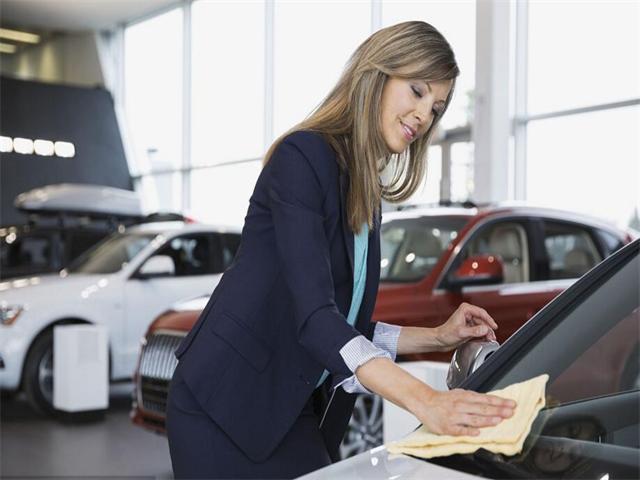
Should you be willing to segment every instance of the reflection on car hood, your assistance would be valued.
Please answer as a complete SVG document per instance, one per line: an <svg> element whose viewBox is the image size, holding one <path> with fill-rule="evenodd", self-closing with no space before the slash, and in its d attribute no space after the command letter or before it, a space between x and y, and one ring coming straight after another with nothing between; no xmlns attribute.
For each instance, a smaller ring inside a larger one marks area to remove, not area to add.
<svg viewBox="0 0 640 480"><path fill-rule="evenodd" d="M478 479L479 477L439 466L425 461L402 455L392 455L383 447L378 447L371 450L321 469L299 478L306 480L322 480L326 479L343 480L396 479L400 480L417 479L436 479L463 480Z"/></svg>
<svg viewBox="0 0 640 480"><path fill-rule="evenodd" d="M184 299L173 304L170 309L177 312L193 311L197 311L199 312L203 310L208 302L211 294L207 294L187 299Z"/></svg>
<svg viewBox="0 0 640 480"><path fill-rule="evenodd" d="M65 276L57 274L42 275L15 279L8 281L0 282L0 301L10 303L14 302L31 303L42 301L49 302L53 299L68 301L87 297L96 291L100 290L109 285L111 275L98 275L72 274Z"/></svg>

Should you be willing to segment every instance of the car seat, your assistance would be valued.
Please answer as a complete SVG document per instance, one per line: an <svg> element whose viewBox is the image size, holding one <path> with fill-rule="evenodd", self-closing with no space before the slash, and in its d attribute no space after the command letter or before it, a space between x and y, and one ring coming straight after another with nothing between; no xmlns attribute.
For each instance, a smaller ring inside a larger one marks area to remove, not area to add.
<svg viewBox="0 0 640 480"><path fill-rule="evenodd" d="M566 278L576 278L585 274L595 263L595 262L590 252L582 248L575 248L569 251L568 251L564 259L564 271Z"/></svg>
<svg viewBox="0 0 640 480"><path fill-rule="evenodd" d="M512 225L495 227L491 233L489 239L489 249L491 254L498 256L502 259L504 267L503 271L504 275L504 283L517 283L526 281L524 255L524 248L521 236L516 228Z"/></svg>

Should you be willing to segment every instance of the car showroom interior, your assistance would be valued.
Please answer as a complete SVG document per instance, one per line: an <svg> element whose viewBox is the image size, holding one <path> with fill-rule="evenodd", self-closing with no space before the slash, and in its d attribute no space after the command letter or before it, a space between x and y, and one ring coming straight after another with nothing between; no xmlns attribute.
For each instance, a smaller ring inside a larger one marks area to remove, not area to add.
<svg viewBox="0 0 640 480"><path fill-rule="evenodd" d="M640 1L449 0L1 0L0 7L0 476L4 478L289 478L330 479L505 478L640 479Z"/></svg>

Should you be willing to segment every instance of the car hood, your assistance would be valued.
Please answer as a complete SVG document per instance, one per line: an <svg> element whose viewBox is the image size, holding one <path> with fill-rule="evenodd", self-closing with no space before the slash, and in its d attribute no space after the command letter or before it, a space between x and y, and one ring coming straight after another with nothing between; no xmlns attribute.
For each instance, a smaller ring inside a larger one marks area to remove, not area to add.
<svg viewBox="0 0 640 480"><path fill-rule="evenodd" d="M24 305L38 303L42 301L50 302L54 300L65 301L76 298L85 298L111 284L113 275L95 274L70 274L65 276L60 274L49 274L45 275L34 276L15 279L8 281L0 282L0 302L13 303L19 303Z"/></svg>
<svg viewBox="0 0 640 480"><path fill-rule="evenodd" d="M325 467L299 478L299 480L319 480L329 478L333 480L350 480L391 479L405 480L414 479L428 479L471 480L481 478L476 476L430 463L426 461L403 455L392 455L382 446Z"/></svg>

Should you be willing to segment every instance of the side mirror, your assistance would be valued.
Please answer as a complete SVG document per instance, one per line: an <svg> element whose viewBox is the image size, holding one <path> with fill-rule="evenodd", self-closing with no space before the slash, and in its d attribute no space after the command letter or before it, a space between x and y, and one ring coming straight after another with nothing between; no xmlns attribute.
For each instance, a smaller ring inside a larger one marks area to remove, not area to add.
<svg viewBox="0 0 640 480"><path fill-rule="evenodd" d="M140 268L136 277L143 279L162 276L172 276L175 272L174 262L171 257L166 255L155 255L148 259Z"/></svg>
<svg viewBox="0 0 640 480"><path fill-rule="evenodd" d="M471 286L486 285L502 283L504 276L503 274L504 268L502 260L497 255L477 255L466 259L454 273L448 279L447 283L450 288L458 289L467 286Z"/></svg>
<svg viewBox="0 0 640 480"><path fill-rule="evenodd" d="M499 348L499 343L495 341L485 341L471 340L458 347L454 353L447 374L446 382L449 389L457 388L467 377L476 371L485 360Z"/></svg>

